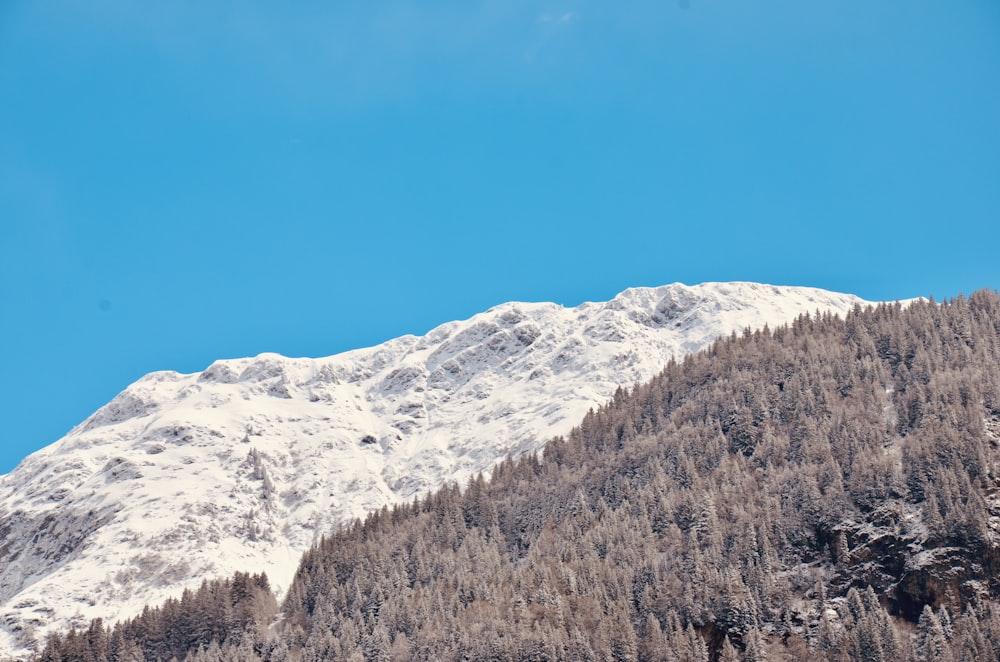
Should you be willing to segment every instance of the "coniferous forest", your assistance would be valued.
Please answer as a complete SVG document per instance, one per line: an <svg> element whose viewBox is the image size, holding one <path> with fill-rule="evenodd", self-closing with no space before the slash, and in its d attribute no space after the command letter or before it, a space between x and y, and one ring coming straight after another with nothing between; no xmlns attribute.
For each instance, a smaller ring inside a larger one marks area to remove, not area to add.
<svg viewBox="0 0 1000 662"><path fill-rule="evenodd" d="M567 437L550 440L542 455L505 460L492 474L377 512L322 541L305 555L283 604L277 604L265 576L244 574L210 583L124 622L53 636L38 659L47 661L202 660L631 660L668 661L859 660L968 662L1000 659L1000 295L984 290L943 303L928 301L856 309L844 319L826 314L801 317L789 326L719 339L710 350L669 364L652 382L620 390L608 404L590 413Z"/></svg>

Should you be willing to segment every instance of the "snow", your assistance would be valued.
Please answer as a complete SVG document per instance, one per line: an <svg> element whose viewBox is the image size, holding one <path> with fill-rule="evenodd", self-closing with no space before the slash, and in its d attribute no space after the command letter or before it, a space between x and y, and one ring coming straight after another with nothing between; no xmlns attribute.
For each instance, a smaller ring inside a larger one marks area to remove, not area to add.
<svg viewBox="0 0 1000 662"><path fill-rule="evenodd" d="M709 283L691 287L680 284L627 290L610 301L567 308L551 303L505 303L466 320L443 324L422 337L404 336L378 346L317 359L262 354L257 357L217 361L200 374L157 372L144 376L59 441L27 458L0 482L0 656L22 653L50 629L85 625L91 618L124 619L210 577L264 570L279 593L288 587L302 551L344 522L391 503L408 500L451 481L464 482L508 455L539 449L551 436L567 433L589 409L605 402L617 388L650 379L673 357L700 350L720 336L749 327L778 326L803 313L830 310L843 314L864 300L816 289L740 283ZM256 449L273 489L269 491L254 466L250 449Z"/></svg>

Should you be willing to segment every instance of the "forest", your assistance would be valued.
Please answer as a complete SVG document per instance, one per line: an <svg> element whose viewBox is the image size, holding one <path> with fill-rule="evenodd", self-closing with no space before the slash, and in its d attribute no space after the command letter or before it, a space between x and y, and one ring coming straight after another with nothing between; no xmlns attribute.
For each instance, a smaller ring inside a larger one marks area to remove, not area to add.
<svg viewBox="0 0 1000 662"><path fill-rule="evenodd" d="M855 308L845 319L829 314L802 316L789 325L720 338L709 350L670 363L649 383L623 386L607 404L589 413L568 435L548 441L542 454L510 458L465 485L452 485L349 524L305 554L290 590L279 605L265 576L245 574L210 582L120 624L92 623L88 629L51 637L37 661L201 661L618 660L689 662L786 660L967 661L1000 658L1000 295L981 290L967 297Z"/></svg>

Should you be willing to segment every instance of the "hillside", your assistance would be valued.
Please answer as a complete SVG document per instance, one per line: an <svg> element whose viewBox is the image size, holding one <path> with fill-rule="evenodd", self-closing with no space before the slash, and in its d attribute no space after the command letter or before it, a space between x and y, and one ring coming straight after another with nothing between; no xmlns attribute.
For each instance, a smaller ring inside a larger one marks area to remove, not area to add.
<svg viewBox="0 0 1000 662"><path fill-rule="evenodd" d="M611 301L564 308L555 304L507 303L463 321L445 324L420 337L406 336L369 348L321 359L293 359L272 354L216 362L200 374L152 373L134 384L59 441L29 457L0 483L0 655L33 646L52 627L84 626L91 618L122 619L210 578L264 570L280 595L288 588L301 554L344 522L456 480L462 483L508 455L539 449L551 436L568 433L590 408L600 406L620 387L651 379L669 360L703 348L723 334L787 322L806 311L829 310L842 313L863 302L855 297L812 289L739 283L629 289Z"/></svg>
<svg viewBox="0 0 1000 662"><path fill-rule="evenodd" d="M489 480L479 477L377 513L321 541L304 556L277 620L263 580L245 577L190 593L108 631L101 626L51 642L44 660L83 660L97 653L119 660L125 648L148 659L229 660L669 660L696 661L831 660L969 661L1000 658L1000 503L1000 295L979 291L968 299L856 309L844 320L829 314L798 318L789 326L721 339L707 351L670 363L660 375L633 390L622 389L566 436L552 440L542 453L500 463ZM221 597L223 608L241 616L219 635L189 625L188 617Z"/></svg>

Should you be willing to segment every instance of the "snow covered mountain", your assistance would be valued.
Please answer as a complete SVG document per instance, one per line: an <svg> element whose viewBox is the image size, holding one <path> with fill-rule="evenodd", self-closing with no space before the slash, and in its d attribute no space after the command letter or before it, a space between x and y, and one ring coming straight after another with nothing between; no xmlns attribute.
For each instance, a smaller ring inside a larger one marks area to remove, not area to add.
<svg viewBox="0 0 1000 662"><path fill-rule="evenodd" d="M668 359L702 349L719 336L748 327L783 324L802 313L829 310L842 314L864 300L815 289L740 283L711 283L691 287L680 284L627 290L610 301L566 308L550 303L506 303L466 320L444 324L422 337L406 336L369 348L320 359L288 358L273 354L216 362L200 374L152 373L139 380L56 443L28 457L0 482L0 656L22 651L53 627L84 625L93 617L124 618L204 580L241 570L266 571L279 592L288 586L301 553L321 536L348 520L455 480L461 484L509 454L539 449L553 435L567 433L590 408L604 403L620 385L628 386L656 375Z"/></svg>

